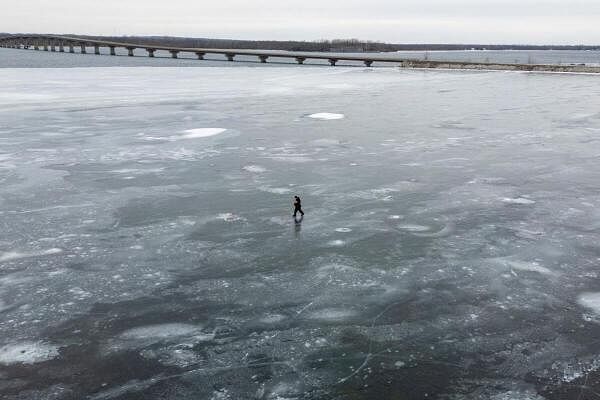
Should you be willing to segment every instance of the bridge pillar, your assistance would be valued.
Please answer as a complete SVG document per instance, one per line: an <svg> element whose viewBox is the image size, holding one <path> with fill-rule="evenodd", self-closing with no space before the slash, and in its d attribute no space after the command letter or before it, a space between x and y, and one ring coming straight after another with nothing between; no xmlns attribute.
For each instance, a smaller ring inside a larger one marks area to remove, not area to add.
<svg viewBox="0 0 600 400"><path fill-rule="evenodd" d="M100 53L100 49L99 45L95 44L97 45L94 45L94 54L99 55Z"/></svg>
<svg viewBox="0 0 600 400"><path fill-rule="evenodd" d="M74 52L74 47L72 43L69 43L69 51L70 53L74 53L75 51Z"/></svg>
<svg viewBox="0 0 600 400"><path fill-rule="evenodd" d="M338 61L337 59L330 59L328 60L331 66L335 66Z"/></svg>
<svg viewBox="0 0 600 400"><path fill-rule="evenodd" d="M128 56L133 57L134 55L134 51L135 47L127 47L128 52Z"/></svg>
<svg viewBox="0 0 600 400"><path fill-rule="evenodd" d="M35 41L34 44L34 50L39 50L39 45L37 41Z"/></svg>
<svg viewBox="0 0 600 400"><path fill-rule="evenodd" d="M52 52L56 52L56 45L53 41L50 46L51 53Z"/></svg>
<svg viewBox="0 0 600 400"><path fill-rule="evenodd" d="M86 45L85 43L81 43L80 45L81 53L83 54L87 53L86 49Z"/></svg>
<svg viewBox="0 0 600 400"><path fill-rule="evenodd" d="M226 56L227 60L230 61L234 61L235 54L231 53L227 53Z"/></svg>
<svg viewBox="0 0 600 400"><path fill-rule="evenodd" d="M63 42L59 42L59 52L63 52L65 51L64 48L64 44Z"/></svg>
<svg viewBox="0 0 600 400"><path fill-rule="evenodd" d="M373 60L365 60L364 63L366 67L371 67L373 63Z"/></svg>
<svg viewBox="0 0 600 400"><path fill-rule="evenodd" d="M195 53L197 56L198 60L203 60L205 55L205 53L203 52L197 52Z"/></svg>
<svg viewBox="0 0 600 400"><path fill-rule="evenodd" d="M179 51L175 50L170 50L171 56L171 57L175 59L179 57L178 56Z"/></svg>
<svg viewBox="0 0 600 400"><path fill-rule="evenodd" d="M267 63L268 56L264 55L260 55L258 56L259 58L261 63Z"/></svg>
<svg viewBox="0 0 600 400"><path fill-rule="evenodd" d="M305 57L296 57L296 60L298 64L303 64L306 59Z"/></svg>
<svg viewBox="0 0 600 400"><path fill-rule="evenodd" d="M43 50L46 51L48 51L48 43L46 42L44 42L43 46Z"/></svg>
<svg viewBox="0 0 600 400"><path fill-rule="evenodd" d="M110 55L114 56L116 55L115 50L115 46L109 46L110 50Z"/></svg>

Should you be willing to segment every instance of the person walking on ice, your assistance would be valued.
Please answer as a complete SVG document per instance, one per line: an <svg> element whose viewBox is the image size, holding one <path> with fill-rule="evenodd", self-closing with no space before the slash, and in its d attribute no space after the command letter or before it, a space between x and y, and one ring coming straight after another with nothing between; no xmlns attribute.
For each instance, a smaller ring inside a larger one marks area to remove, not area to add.
<svg viewBox="0 0 600 400"><path fill-rule="evenodd" d="M294 212L293 217L296 218L298 212L300 213L303 218L304 214L304 213L301 207L301 200L298 196L294 196L294 204L293 202L294 208Z"/></svg>

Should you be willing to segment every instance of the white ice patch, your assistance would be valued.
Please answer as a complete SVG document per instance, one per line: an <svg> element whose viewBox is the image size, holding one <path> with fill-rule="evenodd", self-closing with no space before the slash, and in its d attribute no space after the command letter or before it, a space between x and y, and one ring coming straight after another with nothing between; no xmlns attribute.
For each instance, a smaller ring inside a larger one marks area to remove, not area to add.
<svg viewBox="0 0 600 400"><path fill-rule="evenodd" d="M323 320L330 321L337 321L342 320L353 317L357 314L350 310L339 309L331 308L327 308L329 309L324 309L313 312L309 314L308 318L313 319Z"/></svg>
<svg viewBox="0 0 600 400"><path fill-rule="evenodd" d="M291 192L291 189L285 188L275 188L263 186L264 187L259 187L259 190L270 193L277 194L287 194Z"/></svg>
<svg viewBox="0 0 600 400"><path fill-rule="evenodd" d="M334 275L337 275L346 277L352 274L356 274L360 271L358 269L350 266L338 264L329 264L318 268L318 269L315 275L317 278L322 279L330 277Z"/></svg>
<svg viewBox="0 0 600 400"><path fill-rule="evenodd" d="M520 197L518 198L504 198L501 200L505 203L523 205L528 205L535 204L535 201L525 198Z"/></svg>
<svg viewBox="0 0 600 400"><path fill-rule="evenodd" d="M494 395L490 397L489 396L490 400L544 400L545 398L532 391L517 391L511 390L506 392Z"/></svg>
<svg viewBox="0 0 600 400"><path fill-rule="evenodd" d="M448 224L438 231L432 232L426 231L428 232L413 232L413 235L421 237L435 237L433 238L447 236L453 232L454 228L453 224Z"/></svg>
<svg viewBox="0 0 600 400"><path fill-rule="evenodd" d="M246 167L245 165L242 169L248 172L255 173L263 173L267 171L266 168L256 165L247 165Z"/></svg>
<svg viewBox="0 0 600 400"><path fill-rule="evenodd" d="M22 253L18 252L10 252L0 253L0 262L3 262L26 258L44 256L48 255L52 255L62 253L63 250L58 248L51 248L51 249L40 251L26 252Z"/></svg>
<svg viewBox="0 0 600 400"><path fill-rule="evenodd" d="M341 228L336 228L335 231L337 232L344 233L348 233L352 231L352 229L348 228L344 228L345 227Z"/></svg>
<svg viewBox="0 0 600 400"><path fill-rule="evenodd" d="M328 242L327 245L333 247L340 247L345 245L346 243L342 240L332 240Z"/></svg>
<svg viewBox="0 0 600 400"><path fill-rule="evenodd" d="M530 272L535 272L546 275L555 276L559 274L547 268L542 266L536 262L517 261L501 259L499 261L513 270L516 270Z"/></svg>
<svg viewBox="0 0 600 400"><path fill-rule="evenodd" d="M232 213L221 213L216 216L216 219L228 222L244 221L246 219L242 217Z"/></svg>
<svg viewBox="0 0 600 400"><path fill-rule="evenodd" d="M600 292L589 292L581 294L578 298L578 301L580 305L594 311L595 313L600 315Z"/></svg>
<svg viewBox="0 0 600 400"><path fill-rule="evenodd" d="M259 319L259 322L267 324L271 324L280 322L286 318L284 315L278 314L269 314Z"/></svg>
<svg viewBox="0 0 600 400"><path fill-rule="evenodd" d="M331 139L318 139L310 142L316 146L326 147L329 146L336 146L341 144L341 140Z"/></svg>
<svg viewBox="0 0 600 400"><path fill-rule="evenodd" d="M309 115L309 118L324 120L336 120L345 118L344 114L333 113L329 113L323 112L325 113L317 113Z"/></svg>
<svg viewBox="0 0 600 400"><path fill-rule="evenodd" d="M124 332L120 335L121 338L126 339L136 339L140 340L149 339L166 339L176 337L196 335L201 333L202 326L182 323L169 323L167 324L163 324L144 326L131 329Z"/></svg>
<svg viewBox="0 0 600 400"><path fill-rule="evenodd" d="M164 168L142 169L129 168L125 168L123 169L119 169L108 171L110 172L120 174L131 174L136 175L143 174L158 173L162 172L166 169Z"/></svg>
<svg viewBox="0 0 600 400"><path fill-rule="evenodd" d="M421 225L409 224L398 225L398 229L404 230L410 232L425 232L430 231L430 227Z"/></svg>
<svg viewBox="0 0 600 400"><path fill-rule="evenodd" d="M227 130L223 128L195 128L197 129L192 129L184 131L184 134L180 137L183 139L188 139L201 138L213 136L220 134Z"/></svg>
<svg viewBox="0 0 600 400"><path fill-rule="evenodd" d="M293 155L287 156L288 155L284 156L273 156L265 157L272 160L285 162L294 163L305 163L314 161L315 160L309 157L297 155Z"/></svg>
<svg viewBox="0 0 600 400"><path fill-rule="evenodd" d="M18 363L31 364L50 360L58 356L58 347L56 346L41 342L21 342L19 343L9 344L0 348L0 364L5 364L5 365Z"/></svg>
<svg viewBox="0 0 600 400"><path fill-rule="evenodd" d="M147 137L143 138L148 141L171 141L186 140L193 139L204 138L217 135L222 133L227 130L223 128L197 128L183 131L183 134L164 137L145 136Z"/></svg>

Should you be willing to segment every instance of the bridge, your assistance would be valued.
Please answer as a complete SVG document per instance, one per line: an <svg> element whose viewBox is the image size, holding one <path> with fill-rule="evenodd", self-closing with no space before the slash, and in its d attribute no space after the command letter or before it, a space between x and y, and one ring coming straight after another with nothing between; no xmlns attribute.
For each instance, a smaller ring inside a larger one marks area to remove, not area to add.
<svg viewBox="0 0 600 400"><path fill-rule="evenodd" d="M265 50L225 49L211 48L191 48L117 42L70 36L28 34L30 35L15 35L0 37L0 47L19 49L29 49L56 52L87 53L88 48L93 48L96 55L101 55L100 48L107 48L111 56L117 56L116 49L121 48L127 51L128 56L134 57L134 50L139 49L146 51L148 57L154 57L156 51L164 51L170 53L172 58L178 58L179 54L184 53L192 54L199 60L203 60L207 54L223 55L227 61L234 61L236 56L248 56L257 57L258 62L267 63L270 58L295 60L298 64L303 64L308 60L325 60L332 66L336 66L340 62L361 62L367 67L371 67L374 62L388 64L406 68L459 69L552 72L583 73L600 73L600 67L582 64L574 65L534 64L490 63L465 62L461 61L435 61L408 59L402 59L384 54L346 55L342 54Z"/></svg>

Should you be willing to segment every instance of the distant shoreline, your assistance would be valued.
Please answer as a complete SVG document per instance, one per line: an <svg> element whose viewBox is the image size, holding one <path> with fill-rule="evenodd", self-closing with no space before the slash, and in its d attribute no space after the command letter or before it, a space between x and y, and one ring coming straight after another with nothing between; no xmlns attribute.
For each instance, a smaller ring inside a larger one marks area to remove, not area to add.
<svg viewBox="0 0 600 400"><path fill-rule="evenodd" d="M219 56L230 62L234 61L236 57L243 56L255 57L258 62L265 64L271 59L285 59L294 61L298 64L303 64L307 61L326 62L333 66L343 63L361 63L370 68L375 63L394 64L401 68L436 69L479 70L578 73L587 73L600 74L600 66L583 63L572 63L568 64L548 62L535 62L531 57L526 64L518 61L512 62L505 60L489 60L487 56L485 61L461 60L432 60L426 56L421 60L408 57L403 58L363 53L342 53L311 52L272 50L257 50L224 48L220 49L210 48L159 46L152 44L141 44L137 41L125 42L102 41L88 38L45 35L14 35L0 38L0 46L17 49L66 53L74 53L77 47L82 55L87 53L87 48L92 47L94 55L102 55L101 48L105 49L110 56L117 56L117 50L126 51L129 57L134 57L136 49L146 52L148 58L156 58L155 53L161 51L169 53L173 59L178 59L181 53L196 56L198 60L204 60L206 55Z"/></svg>
<svg viewBox="0 0 600 400"><path fill-rule="evenodd" d="M600 45L560 45L486 44L451 44L447 43L403 44L388 43L355 39L341 39L314 41L247 40L231 39L221 39L163 36L104 36L69 34L49 34L61 36L71 36L96 40L135 43L142 45L148 45L182 47L219 48L229 48L255 50L313 51L320 52L386 52L409 51L440 51L497 50L580 50L600 51ZM13 34L0 32L0 36L22 35L26 33Z"/></svg>

